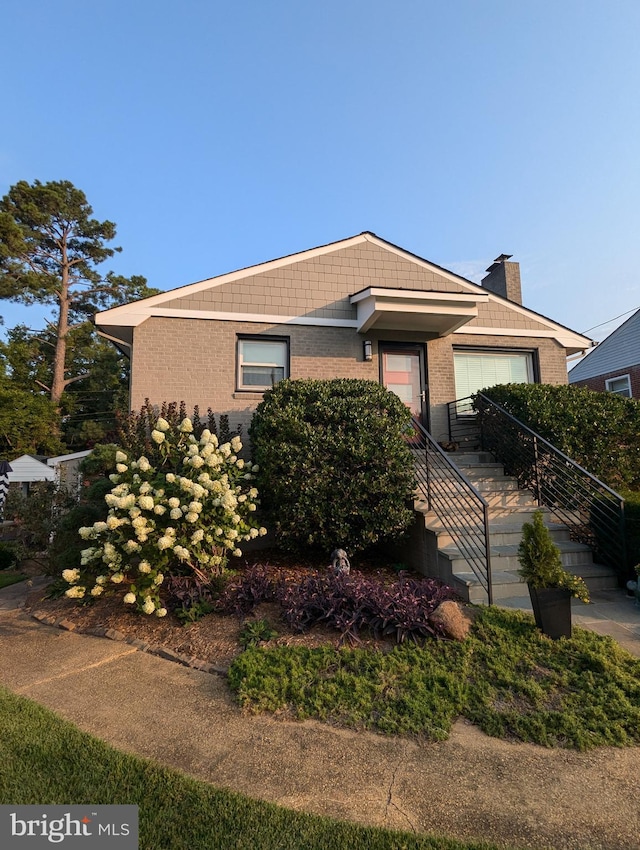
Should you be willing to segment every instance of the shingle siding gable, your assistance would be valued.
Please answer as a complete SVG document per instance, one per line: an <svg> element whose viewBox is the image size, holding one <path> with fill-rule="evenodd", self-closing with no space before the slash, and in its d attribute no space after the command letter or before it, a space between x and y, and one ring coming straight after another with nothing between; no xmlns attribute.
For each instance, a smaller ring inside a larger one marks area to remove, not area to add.
<svg viewBox="0 0 640 850"><path fill-rule="evenodd" d="M206 289L197 293L164 302L163 307L173 309L253 313L269 315L306 316L333 319L356 319L356 309L349 302L349 295L370 286L445 292L464 292L469 290L448 278L372 243L365 243L358 246L345 248Z"/></svg>

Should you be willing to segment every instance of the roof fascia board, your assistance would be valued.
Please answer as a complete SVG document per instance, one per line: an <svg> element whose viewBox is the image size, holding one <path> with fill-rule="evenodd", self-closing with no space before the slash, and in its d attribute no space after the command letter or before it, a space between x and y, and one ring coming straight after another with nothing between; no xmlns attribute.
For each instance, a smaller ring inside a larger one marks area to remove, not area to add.
<svg viewBox="0 0 640 850"><path fill-rule="evenodd" d="M353 305L370 297L378 297L386 300L407 299L422 301L454 301L475 303L488 301L488 293L465 293L393 288L369 287L350 296L350 301Z"/></svg>
<svg viewBox="0 0 640 850"><path fill-rule="evenodd" d="M459 334L476 335L510 336L528 338L552 338L557 340L563 347L584 350L585 346L582 344L585 338L577 334L573 334L569 332L560 333L554 330L541 330L510 328L505 328L468 326L454 332Z"/></svg>

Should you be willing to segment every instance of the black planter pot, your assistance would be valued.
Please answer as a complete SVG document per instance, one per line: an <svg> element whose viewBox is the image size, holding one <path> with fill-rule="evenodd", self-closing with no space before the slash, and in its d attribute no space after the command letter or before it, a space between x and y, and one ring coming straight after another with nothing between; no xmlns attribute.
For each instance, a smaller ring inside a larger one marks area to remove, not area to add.
<svg viewBox="0 0 640 850"><path fill-rule="evenodd" d="M557 639L561 637L571 637L572 633L571 612L571 592L564 588L536 588L528 586L536 624L546 635L553 639Z"/></svg>

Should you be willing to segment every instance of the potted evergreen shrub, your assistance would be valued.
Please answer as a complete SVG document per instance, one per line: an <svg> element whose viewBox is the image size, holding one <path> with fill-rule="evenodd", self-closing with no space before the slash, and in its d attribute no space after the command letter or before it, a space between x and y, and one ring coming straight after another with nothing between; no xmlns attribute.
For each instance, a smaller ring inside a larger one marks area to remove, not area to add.
<svg viewBox="0 0 640 850"><path fill-rule="evenodd" d="M554 544L549 531L543 521L543 513L539 510L534 513L532 523L525 523L522 530L523 536L518 549L518 557L521 567L519 573L523 580L527 582L536 624L545 634L554 639L561 637L571 637L571 596L575 597L585 602L589 602L589 592L583 579L567 572L562 565L559 548Z"/></svg>

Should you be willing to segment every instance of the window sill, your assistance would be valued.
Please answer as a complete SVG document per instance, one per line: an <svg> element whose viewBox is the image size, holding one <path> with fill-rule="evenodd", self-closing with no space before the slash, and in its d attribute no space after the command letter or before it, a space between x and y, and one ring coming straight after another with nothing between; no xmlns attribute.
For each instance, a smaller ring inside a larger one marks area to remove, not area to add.
<svg viewBox="0 0 640 850"><path fill-rule="evenodd" d="M262 399L263 395L266 390L260 390L256 391L250 390L237 390L231 395L235 399Z"/></svg>

